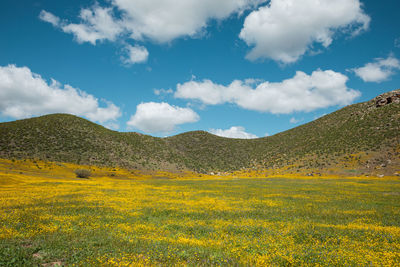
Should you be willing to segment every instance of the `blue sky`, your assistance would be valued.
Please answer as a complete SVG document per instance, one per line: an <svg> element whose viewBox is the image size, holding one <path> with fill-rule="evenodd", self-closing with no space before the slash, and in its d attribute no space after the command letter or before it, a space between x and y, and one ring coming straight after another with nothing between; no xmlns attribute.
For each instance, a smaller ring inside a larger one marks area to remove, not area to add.
<svg viewBox="0 0 400 267"><path fill-rule="evenodd" d="M400 8L400 3L395 0L378 1L370 0L307 0L303 1L287 0L203 0L171 0L55 1L45 0L19 1L3 0L0 4L0 122L59 112L75 114L120 131L136 131L157 136L165 136L193 130L203 130L229 137L251 138L274 134L313 120L349 104L368 100L384 92L399 88L400 59L400 23L397 12Z"/></svg>

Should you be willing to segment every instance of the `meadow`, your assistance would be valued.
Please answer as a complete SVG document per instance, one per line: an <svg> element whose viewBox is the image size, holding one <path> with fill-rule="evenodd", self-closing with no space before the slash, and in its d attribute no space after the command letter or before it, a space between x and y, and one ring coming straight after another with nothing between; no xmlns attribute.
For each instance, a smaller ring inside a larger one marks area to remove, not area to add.
<svg viewBox="0 0 400 267"><path fill-rule="evenodd" d="M79 179L74 176L74 165L2 160L0 164L0 266L93 266L181 265L194 266L267 266L334 266L400 266L400 178L296 177L269 177L257 178L234 176L177 176L164 174L148 175L116 169L101 169L92 167L93 176L88 179Z"/></svg>

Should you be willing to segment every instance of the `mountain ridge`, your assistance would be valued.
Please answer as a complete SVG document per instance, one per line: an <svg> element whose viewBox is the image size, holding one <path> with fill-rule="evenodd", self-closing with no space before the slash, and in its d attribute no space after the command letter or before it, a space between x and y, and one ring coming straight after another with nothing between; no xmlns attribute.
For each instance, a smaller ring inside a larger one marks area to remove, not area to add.
<svg viewBox="0 0 400 267"><path fill-rule="evenodd" d="M395 172L399 165L400 139L400 90L394 90L366 102L350 105L313 121L271 136L254 139L234 139L217 136L205 131L194 131L163 138L132 132L116 132L77 116L65 114L54 114L10 122L0 123L0 158L35 158L52 161L123 167L133 169L163 170L180 171L189 170L203 173L207 172L248 170L283 169L289 172L313 171L338 172L348 169L360 174L378 172L388 173Z"/></svg>

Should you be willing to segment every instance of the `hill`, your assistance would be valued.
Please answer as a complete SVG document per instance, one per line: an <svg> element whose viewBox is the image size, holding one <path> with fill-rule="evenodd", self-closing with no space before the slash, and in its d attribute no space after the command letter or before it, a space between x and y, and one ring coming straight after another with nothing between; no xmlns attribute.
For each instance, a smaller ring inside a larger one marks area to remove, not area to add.
<svg viewBox="0 0 400 267"><path fill-rule="evenodd" d="M199 172L223 172L228 171L278 169L285 172L330 173L344 172L358 174L393 174L400 170L400 89L382 95L367 102L351 105L311 122L273 136L250 140L232 139L219 137L203 131L190 132L167 138L158 138L136 133L122 133L110 130L81 118L72 115L56 114L4 123L0 123L0 158L35 158L50 161L125 167L134 169L163 170L179 171L184 170L191 170Z"/></svg>

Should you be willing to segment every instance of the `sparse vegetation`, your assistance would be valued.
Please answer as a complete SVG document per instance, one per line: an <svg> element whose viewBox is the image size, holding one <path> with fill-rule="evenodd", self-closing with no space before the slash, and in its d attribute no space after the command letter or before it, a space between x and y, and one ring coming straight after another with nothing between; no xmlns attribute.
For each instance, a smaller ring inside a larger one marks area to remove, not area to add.
<svg viewBox="0 0 400 267"><path fill-rule="evenodd" d="M91 171L86 169L76 169L74 172L78 178L86 178L86 179L90 177L91 175Z"/></svg>

